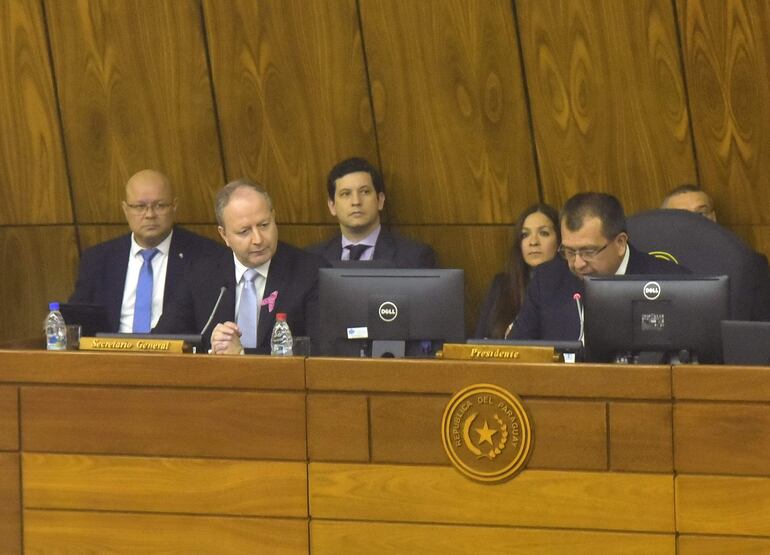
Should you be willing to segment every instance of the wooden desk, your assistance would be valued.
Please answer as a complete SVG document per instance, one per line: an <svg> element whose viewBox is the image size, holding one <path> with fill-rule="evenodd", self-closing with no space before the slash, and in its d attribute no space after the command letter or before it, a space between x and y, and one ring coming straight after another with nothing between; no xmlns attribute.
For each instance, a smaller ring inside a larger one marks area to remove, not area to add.
<svg viewBox="0 0 770 555"><path fill-rule="evenodd" d="M113 551L131 553L258 553L468 552L513 553L594 552L684 553L765 552L770 550L770 368L571 366L478 362L230 357L2 351L0 361L0 554L34 552ZM504 484L491 486L470 482L449 465L438 433L441 416L450 395L468 384L494 383L520 395L533 420L535 447L526 471Z"/></svg>

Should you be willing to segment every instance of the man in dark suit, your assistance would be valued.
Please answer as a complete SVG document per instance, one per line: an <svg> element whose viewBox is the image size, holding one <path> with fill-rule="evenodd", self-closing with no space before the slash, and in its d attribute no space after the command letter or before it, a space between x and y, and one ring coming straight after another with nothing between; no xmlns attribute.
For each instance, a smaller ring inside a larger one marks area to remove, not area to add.
<svg viewBox="0 0 770 555"><path fill-rule="evenodd" d="M516 320L510 337L514 339L580 340L581 330L576 294L582 297L584 290L583 279L590 276L665 274L679 274L690 273L685 268L638 251L628 242L623 207L614 196L602 193L580 193L570 198L565 204L560 215L562 243L558 250L561 256L539 266L535 269L521 310Z"/></svg>
<svg viewBox="0 0 770 555"><path fill-rule="evenodd" d="M294 336L315 336L318 324L318 268L328 265L319 257L279 241L274 209L267 191L260 185L246 179L240 179L226 185L217 195L216 210L219 232L230 250L216 256L197 260L191 264L179 289L153 332L158 333L201 333L213 312L212 322L216 323L207 342L212 354L269 353L271 332L278 313L286 313L289 326ZM222 298L218 308L214 310L221 292Z"/></svg>
<svg viewBox="0 0 770 555"><path fill-rule="evenodd" d="M310 247L307 250L323 257L332 264L342 260L376 261L381 265L408 268L436 268L436 254L430 246L401 236L382 228L380 215L385 203L384 181L379 171L366 160L361 158L350 158L339 163L331 170L327 179L328 207L331 214L337 218L340 226L340 233L328 240Z"/></svg>
<svg viewBox="0 0 770 555"><path fill-rule="evenodd" d="M83 252L75 290L68 302L100 304L106 307L109 328L98 331L117 332L149 332L152 325L157 322L169 299L168 292L180 282L186 263L199 256L223 250L223 246L174 225L174 218L177 205L170 182L166 176L154 170L142 170L131 177L126 184L126 199L121 203L131 233L97 245ZM146 289L138 286L145 270ZM137 305L137 290L139 290L139 310L135 310ZM144 252L150 257L145 263Z"/></svg>

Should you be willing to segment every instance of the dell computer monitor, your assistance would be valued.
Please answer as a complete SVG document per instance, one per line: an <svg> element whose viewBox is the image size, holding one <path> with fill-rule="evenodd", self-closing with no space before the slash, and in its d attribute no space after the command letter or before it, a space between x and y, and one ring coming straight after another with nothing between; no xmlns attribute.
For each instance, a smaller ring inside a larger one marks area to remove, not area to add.
<svg viewBox="0 0 770 555"><path fill-rule="evenodd" d="M677 363L682 362L721 363L722 357L720 322L729 318L729 278L725 276L707 277L702 276L661 275L657 276L620 276L585 278L584 333L587 360L601 362L626 362Z"/></svg>
<svg viewBox="0 0 770 555"><path fill-rule="evenodd" d="M431 356L446 342L463 342L465 338L464 305L464 271L457 269L414 269L356 268L326 268L319 271L320 330L318 343L322 355L342 356Z"/></svg>

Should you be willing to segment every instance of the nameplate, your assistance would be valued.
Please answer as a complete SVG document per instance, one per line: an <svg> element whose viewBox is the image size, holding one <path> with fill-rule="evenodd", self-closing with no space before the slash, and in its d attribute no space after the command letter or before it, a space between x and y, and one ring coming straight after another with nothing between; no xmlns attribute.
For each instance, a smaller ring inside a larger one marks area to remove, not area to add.
<svg viewBox="0 0 770 555"><path fill-rule="evenodd" d="M484 360L537 363L554 362L559 362L560 358L553 347L539 346L520 346L473 344L444 344L439 358L454 360Z"/></svg>
<svg viewBox="0 0 770 555"><path fill-rule="evenodd" d="M79 343L79 350L98 351L139 352L170 353L182 353L190 350L186 346L184 341L180 340L158 339L118 338L86 337L82 337Z"/></svg>

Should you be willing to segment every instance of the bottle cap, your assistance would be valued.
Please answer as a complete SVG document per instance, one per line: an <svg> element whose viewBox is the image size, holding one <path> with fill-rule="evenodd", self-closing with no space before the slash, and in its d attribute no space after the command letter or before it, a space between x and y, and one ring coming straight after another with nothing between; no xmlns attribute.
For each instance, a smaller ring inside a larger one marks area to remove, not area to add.
<svg viewBox="0 0 770 555"><path fill-rule="evenodd" d="M276 316L276 320L281 321L286 321L287 317L286 313L277 313Z"/></svg>
<svg viewBox="0 0 770 555"><path fill-rule="evenodd" d="M49 310L52 311L58 311L60 307L60 306L59 302L50 302L49 305Z"/></svg>

